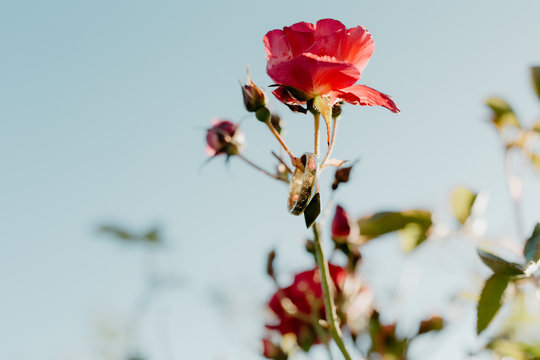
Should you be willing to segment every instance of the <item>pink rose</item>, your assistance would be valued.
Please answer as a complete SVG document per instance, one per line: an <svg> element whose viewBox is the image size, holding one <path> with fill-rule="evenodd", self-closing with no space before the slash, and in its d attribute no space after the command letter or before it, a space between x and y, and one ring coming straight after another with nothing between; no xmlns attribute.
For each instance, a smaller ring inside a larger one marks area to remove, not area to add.
<svg viewBox="0 0 540 360"><path fill-rule="evenodd" d="M212 127L207 130L206 139L207 144L206 149L208 156L216 156L222 154L226 154L229 156L238 154L242 150L244 143L244 134L238 129L238 125L226 120L217 119L212 122Z"/></svg>
<svg viewBox="0 0 540 360"><path fill-rule="evenodd" d="M319 334L315 327L319 319L326 319L325 312L324 303L319 271L316 268L311 270L302 272L295 275L293 284L288 287L280 289L274 294L268 304L269 309L277 316L277 322L265 325L268 329L277 330L280 334L295 333L298 345L305 350L309 349L310 345L328 341L319 337ZM342 268L329 263L329 267L330 277L336 289L335 296L337 299L341 297L343 286L348 275L346 271Z"/></svg>
<svg viewBox="0 0 540 360"><path fill-rule="evenodd" d="M273 93L281 101L295 109L317 96L328 97L331 106L340 100L356 105L382 106L394 112L400 112L390 97L378 91L366 86L355 84L359 79L373 52L374 46L372 37L364 27L360 26L348 29L339 21L331 19L323 19L314 24L303 22L297 23L282 30L276 29L267 33L264 38L267 55L267 73L279 86Z"/></svg>

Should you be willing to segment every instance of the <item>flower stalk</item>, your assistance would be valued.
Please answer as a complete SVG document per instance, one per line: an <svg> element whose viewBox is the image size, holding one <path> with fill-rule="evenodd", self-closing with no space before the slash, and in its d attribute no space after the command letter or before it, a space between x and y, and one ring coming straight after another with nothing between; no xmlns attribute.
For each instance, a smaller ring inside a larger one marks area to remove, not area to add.
<svg viewBox="0 0 540 360"><path fill-rule="evenodd" d="M280 135L271 123L270 121L266 121L265 123L276 138L284 150L289 156L294 167L298 167L301 166L301 161L296 157L294 155L288 147Z"/></svg>
<svg viewBox="0 0 540 360"><path fill-rule="evenodd" d="M325 307L325 311L330 333L332 338L340 350L345 359L346 360L351 360L351 357L348 352L342 339L333 296L334 293L329 281L330 277L328 263L325 259L321 244L319 233L319 224L317 222L312 226L314 237L315 256L320 275Z"/></svg>
<svg viewBox="0 0 540 360"><path fill-rule="evenodd" d="M318 112L314 113L314 153L318 161L320 146L319 132L320 118L320 114L321 113Z"/></svg>
<svg viewBox="0 0 540 360"><path fill-rule="evenodd" d="M320 165L320 169L322 169L326 166L326 162L327 162L333 150L336 133L337 132L338 122L340 117L338 116L333 118L332 134L331 137L329 146L326 154L323 160Z"/></svg>
<svg viewBox="0 0 540 360"><path fill-rule="evenodd" d="M277 180L284 182L288 184L288 181L276 175L271 173L257 165L251 161L241 154L240 153L236 155L236 156L255 169L265 174L266 175L271 177Z"/></svg>

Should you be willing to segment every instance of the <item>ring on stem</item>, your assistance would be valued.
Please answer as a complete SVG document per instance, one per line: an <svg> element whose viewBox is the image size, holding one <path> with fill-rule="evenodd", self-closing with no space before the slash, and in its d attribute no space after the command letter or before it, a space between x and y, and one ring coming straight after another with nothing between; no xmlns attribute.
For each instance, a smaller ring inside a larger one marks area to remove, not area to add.
<svg viewBox="0 0 540 360"><path fill-rule="evenodd" d="M289 187L288 208L290 213L294 215L299 215L303 213L316 190L316 183L318 166L315 154L311 153L305 153L300 157L300 161L303 166L303 169L297 167L294 172Z"/></svg>

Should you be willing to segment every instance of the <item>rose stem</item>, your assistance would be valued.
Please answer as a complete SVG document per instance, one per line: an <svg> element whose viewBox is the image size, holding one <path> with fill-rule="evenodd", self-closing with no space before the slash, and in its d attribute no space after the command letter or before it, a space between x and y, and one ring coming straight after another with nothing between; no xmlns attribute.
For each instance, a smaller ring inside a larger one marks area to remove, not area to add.
<svg viewBox="0 0 540 360"><path fill-rule="evenodd" d="M298 167L301 163L299 159L295 157L288 147L287 146L282 138L275 128L273 126L270 121L266 121L265 123L276 138L278 140L282 147L287 153L291 159L293 166Z"/></svg>
<svg viewBox="0 0 540 360"><path fill-rule="evenodd" d="M285 167L287 172L291 174L293 173L291 169L289 167L280 156L279 156L274 152L273 151L271 152L274 157Z"/></svg>
<svg viewBox="0 0 540 360"><path fill-rule="evenodd" d="M351 357L348 352L341 337L339 326L337 322L337 316L333 296L333 290L329 285L330 277L328 263L324 257L319 235L319 224L315 223L312 227L313 228L315 251L315 256L321 279L321 284L323 292L326 317L329 325L330 334L340 350L345 359L346 360L351 360Z"/></svg>
<svg viewBox="0 0 540 360"><path fill-rule="evenodd" d="M288 183L286 180L281 178L276 175L269 172L265 170L248 159L241 154L240 153L235 155L251 166L257 170L277 180L282 181Z"/></svg>
<svg viewBox="0 0 540 360"><path fill-rule="evenodd" d="M338 117L333 118L333 126L331 138L329 147L327 152L320 166L321 170L325 165L327 161L330 156L333 149L335 137L337 130L338 123L339 119L339 115Z"/></svg>
<svg viewBox="0 0 540 360"><path fill-rule="evenodd" d="M318 112L314 113L314 153L318 161L319 147L319 132L320 114L321 113Z"/></svg>

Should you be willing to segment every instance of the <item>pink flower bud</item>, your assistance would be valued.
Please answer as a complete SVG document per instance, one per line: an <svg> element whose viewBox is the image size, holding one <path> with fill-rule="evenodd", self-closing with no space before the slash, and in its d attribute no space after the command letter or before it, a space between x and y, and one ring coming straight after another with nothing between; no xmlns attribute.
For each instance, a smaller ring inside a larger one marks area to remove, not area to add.
<svg viewBox="0 0 540 360"><path fill-rule="evenodd" d="M336 242L346 242L350 234L351 229L348 216L345 210L339 205L336 207L336 211L332 223L331 232L332 230L332 239Z"/></svg>
<svg viewBox="0 0 540 360"><path fill-rule="evenodd" d="M242 86L242 91L244 103L246 110L250 112L256 112L260 108L265 106L267 101L266 96L263 90L256 86L251 79L248 72L248 83Z"/></svg>
<svg viewBox="0 0 540 360"><path fill-rule="evenodd" d="M207 144L206 149L207 154L212 157L222 154L226 154L228 156L236 155L242 151L244 144L244 134L238 129L238 125L226 120L217 119L212 122L212 127L207 130L206 139Z"/></svg>

